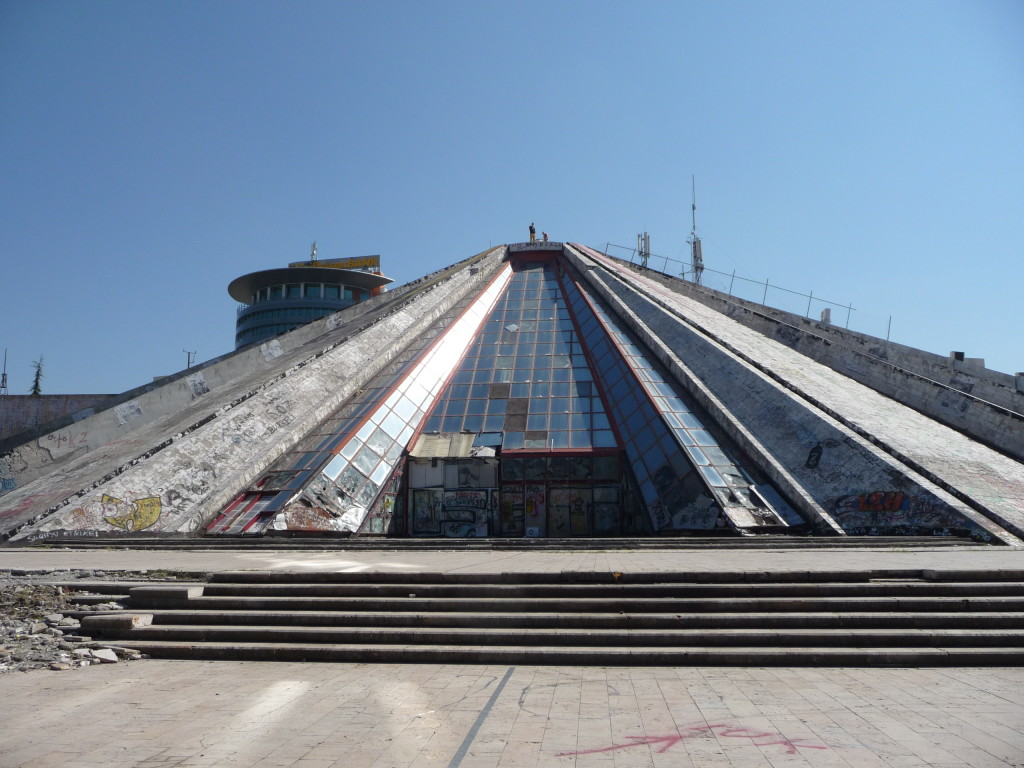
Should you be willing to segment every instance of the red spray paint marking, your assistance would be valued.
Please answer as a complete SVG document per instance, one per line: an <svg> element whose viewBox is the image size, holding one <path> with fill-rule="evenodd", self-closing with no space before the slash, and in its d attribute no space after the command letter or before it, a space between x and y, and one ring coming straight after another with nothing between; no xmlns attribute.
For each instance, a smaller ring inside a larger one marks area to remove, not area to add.
<svg viewBox="0 0 1024 768"><path fill-rule="evenodd" d="M813 749L828 749L827 745L805 743L805 738L789 739L780 734L757 730L732 724L720 723L689 727L680 733L658 736L627 736L629 743L613 745L606 747L579 751L559 753L555 756L569 756L607 752L641 746L663 745L655 752L662 753L685 740L712 733L721 738L741 738L750 739L755 746L786 746L786 754L796 754L798 747Z"/></svg>

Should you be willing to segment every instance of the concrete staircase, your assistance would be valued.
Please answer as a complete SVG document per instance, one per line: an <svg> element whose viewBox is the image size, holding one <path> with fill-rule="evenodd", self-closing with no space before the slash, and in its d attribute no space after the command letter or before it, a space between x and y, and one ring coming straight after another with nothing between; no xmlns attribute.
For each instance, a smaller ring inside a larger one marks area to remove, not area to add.
<svg viewBox="0 0 1024 768"><path fill-rule="evenodd" d="M1024 665L1024 572L886 570L857 572L508 573L504 574L222 572L203 583L130 586L127 612L84 615L83 632L104 642L167 658L300 661L673 666L770 665L867 666Z"/></svg>

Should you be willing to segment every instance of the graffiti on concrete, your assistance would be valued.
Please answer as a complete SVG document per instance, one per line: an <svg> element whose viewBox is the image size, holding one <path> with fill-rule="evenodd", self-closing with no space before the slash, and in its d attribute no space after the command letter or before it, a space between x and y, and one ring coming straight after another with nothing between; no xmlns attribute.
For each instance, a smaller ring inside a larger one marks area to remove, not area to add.
<svg viewBox="0 0 1024 768"><path fill-rule="evenodd" d="M122 530L135 532L148 528L158 521L161 511L161 502L159 496L154 496L137 499L133 502L127 502L104 494L101 499L102 505L107 509L120 514L103 515L104 521Z"/></svg>
<svg viewBox="0 0 1024 768"><path fill-rule="evenodd" d="M129 401L115 406L114 411L119 423L123 425L142 416L143 412L138 402L134 401Z"/></svg>
<svg viewBox="0 0 1024 768"><path fill-rule="evenodd" d="M827 745L809 742L807 738L788 738L777 732L727 723L714 723L687 727L677 732L658 736L626 736L627 742L593 749L557 753L558 757L603 753L638 747L650 747L657 753L664 753L682 742L699 738L738 739L748 740L754 746L762 747L773 746L784 746L786 754L797 754L798 749L829 749Z"/></svg>
<svg viewBox="0 0 1024 768"><path fill-rule="evenodd" d="M38 440L39 446L49 452L51 458L56 459L73 452L84 447L88 447L88 432L81 429L68 429L51 433Z"/></svg>
<svg viewBox="0 0 1024 768"><path fill-rule="evenodd" d="M26 470L28 465L21 455L18 451L14 451L4 456L0 457L0 496L13 490L18 487L17 476Z"/></svg>
<svg viewBox="0 0 1024 768"><path fill-rule="evenodd" d="M202 396L210 391L209 387L201 371L197 373L187 376L185 380L194 398Z"/></svg>
<svg viewBox="0 0 1024 768"><path fill-rule="evenodd" d="M875 529L918 528L939 531L946 529L976 528L972 521L967 520L954 509L933 497L912 495L901 491L875 491L842 497L837 501L835 513L837 521L846 532Z"/></svg>
<svg viewBox="0 0 1024 768"><path fill-rule="evenodd" d="M813 469L819 466L823 452L822 444L819 442L813 447L812 447L804 464L805 468Z"/></svg>

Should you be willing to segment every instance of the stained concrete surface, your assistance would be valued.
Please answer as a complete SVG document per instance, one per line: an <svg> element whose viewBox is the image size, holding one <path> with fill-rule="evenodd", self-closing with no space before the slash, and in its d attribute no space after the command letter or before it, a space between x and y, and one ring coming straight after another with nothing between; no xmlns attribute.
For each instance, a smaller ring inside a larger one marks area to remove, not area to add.
<svg viewBox="0 0 1024 768"><path fill-rule="evenodd" d="M891 768L910 766L1024 766L1024 669L870 669L606 668L146 661L57 673L45 671L0 676L0 766L13 767L139 768L236 766L325 768L398 767L494 768L528 766L844 766Z"/></svg>

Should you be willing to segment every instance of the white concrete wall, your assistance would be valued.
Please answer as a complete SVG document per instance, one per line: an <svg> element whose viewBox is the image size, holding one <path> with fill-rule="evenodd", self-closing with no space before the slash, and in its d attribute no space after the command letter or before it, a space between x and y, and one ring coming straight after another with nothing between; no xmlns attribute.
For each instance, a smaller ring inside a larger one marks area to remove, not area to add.
<svg viewBox="0 0 1024 768"><path fill-rule="evenodd" d="M720 312L799 352L804 355L1019 459L1024 459L1024 392L1018 390L1014 376L966 363L952 365L949 358L836 326L823 324L800 316L747 301L667 275L621 262L623 266Z"/></svg>
<svg viewBox="0 0 1024 768"><path fill-rule="evenodd" d="M834 416L865 397L866 388L719 314L663 288L657 280L622 272L622 266L596 258L572 258L584 277L655 352L683 385L702 403L809 521L825 528L834 521L845 530L855 527L847 521L870 519L869 511L879 512L873 518L898 528L898 520L932 521L938 529L961 526L1017 544L1016 538L1001 531L1005 523L1024 533L1023 520L1013 498L976 500L979 506L996 506L997 524L951 492L955 486L936 483L873 443L871 438ZM920 429L918 422L907 422L907 429ZM902 417L920 416L905 408ZM817 390L805 382L813 380L818 384ZM877 502L881 509L867 509Z"/></svg>

